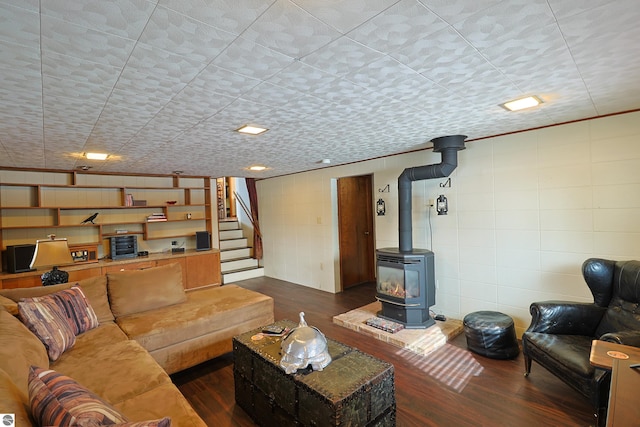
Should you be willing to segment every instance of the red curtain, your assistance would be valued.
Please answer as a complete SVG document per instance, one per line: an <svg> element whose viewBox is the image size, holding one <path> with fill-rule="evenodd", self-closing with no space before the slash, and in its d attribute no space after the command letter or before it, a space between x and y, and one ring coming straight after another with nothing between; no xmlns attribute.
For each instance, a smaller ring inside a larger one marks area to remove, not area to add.
<svg viewBox="0 0 640 427"><path fill-rule="evenodd" d="M263 253L263 247L259 225L258 202L257 192L254 178L246 178L245 180L248 194L252 219L254 230L253 244L254 258L259 260L262 259Z"/></svg>

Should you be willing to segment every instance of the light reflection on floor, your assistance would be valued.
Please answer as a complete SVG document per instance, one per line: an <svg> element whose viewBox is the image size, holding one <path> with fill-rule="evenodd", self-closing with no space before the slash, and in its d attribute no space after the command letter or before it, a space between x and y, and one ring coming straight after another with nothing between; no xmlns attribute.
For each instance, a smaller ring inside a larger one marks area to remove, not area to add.
<svg viewBox="0 0 640 427"><path fill-rule="evenodd" d="M396 353L400 355L406 360L413 364L419 369L459 393L463 390L473 376L479 376L484 369L475 359L469 351L452 345L448 343L426 356L419 355L403 349Z"/></svg>

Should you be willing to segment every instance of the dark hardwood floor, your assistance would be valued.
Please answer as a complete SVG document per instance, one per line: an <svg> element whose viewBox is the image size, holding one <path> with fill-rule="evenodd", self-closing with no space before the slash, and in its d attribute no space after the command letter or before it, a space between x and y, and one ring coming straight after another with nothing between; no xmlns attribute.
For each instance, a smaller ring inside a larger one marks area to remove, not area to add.
<svg viewBox="0 0 640 427"><path fill-rule="evenodd" d="M440 350L437 358L433 354L426 357L415 355L332 323L333 316L375 301L375 284L359 285L339 294L332 294L274 279L264 277L242 281L238 285L272 296L275 301L275 318L298 321L298 312L304 311L307 323L318 328L329 337L394 364L398 426L445 426L450 427L473 426L588 426L596 424L591 409L586 399L535 363L528 378L523 377L524 367L522 355L512 360L494 360L467 352L463 333ZM232 355L228 354L171 376L175 383L209 426L255 426L241 408L235 405ZM460 353L465 357L457 360L457 366L449 366L446 356ZM468 375L474 371L479 375Z"/></svg>

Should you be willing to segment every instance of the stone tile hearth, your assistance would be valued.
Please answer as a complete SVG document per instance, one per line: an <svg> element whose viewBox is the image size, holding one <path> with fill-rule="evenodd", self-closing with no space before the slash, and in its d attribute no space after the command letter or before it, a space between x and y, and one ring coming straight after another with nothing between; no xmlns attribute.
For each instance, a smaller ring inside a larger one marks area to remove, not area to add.
<svg viewBox="0 0 640 427"><path fill-rule="evenodd" d="M390 333L366 324L367 320L375 316L377 312L381 310L381 303L377 301L367 305L333 317L333 322L338 325L351 329L363 334L371 336L377 339L388 343L400 348L408 350L421 355L426 355L443 346L447 341L452 339L463 331L463 325L461 320L453 319L448 319L445 321L436 321L436 324L426 329L404 329L395 333Z"/></svg>

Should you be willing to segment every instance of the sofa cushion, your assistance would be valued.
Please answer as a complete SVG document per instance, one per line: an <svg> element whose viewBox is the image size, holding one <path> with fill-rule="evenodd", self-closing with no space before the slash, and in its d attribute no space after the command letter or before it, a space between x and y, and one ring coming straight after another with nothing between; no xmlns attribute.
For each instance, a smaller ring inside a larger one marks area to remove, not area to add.
<svg viewBox="0 0 640 427"><path fill-rule="evenodd" d="M114 403L114 407L127 416L131 420L141 420L157 418L168 416L171 419L172 427L207 427L207 425L199 416L179 390L173 383L166 383L119 403Z"/></svg>
<svg viewBox="0 0 640 427"><path fill-rule="evenodd" d="M0 290L0 301L12 314L17 315L17 303L23 298L29 298L38 297L54 293L71 287L75 285L82 287L84 294L94 310L98 318L99 323L102 323L115 320L110 308L107 293L107 276L96 276L76 282L62 284L50 286L42 286L27 288L5 289ZM13 305L5 299L5 297L14 302Z"/></svg>
<svg viewBox="0 0 640 427"><path fill-rule="evenodd" d="M29 377L29 395L32 414L35 420L42 426L96 426L128 422L128 420L113 407L98 396L79 384L71 378L55 371L35 367L31 367Z"/></svg>
<svg viewBox="0 0 640 427"><path fill-rule="evenodd" d="M0 295L0 307L4 310L15 316L19 315L18 314L18 310L17 301L14 301L11 299L2 295Z"/></svg>
<svg viewBox="0 0 640 427"><path fill-rule="evenodd" d="M130 422L118 424L109 427L171 427L172 423L170 418L166 417L158 420L149 421L135 422Z"/></svg>
<svg viewBox="0 0 640 427"><path fill-rule="evenodd" d="M50 360L54 361L58 359L62 353L73 346L75 342L75 333L64 312L54 298L44 297L28 298L21 300L18 304L19 314L21 319L25 324L42 342L45 346Z"/></svg>
<svg viewBox="0 0 640 427"><path fill-rule="evenodd" d="M107 274L108 292L112 311L116 318L132 314L177 304L187 300L182 281L182 272L180 264L174 263L167 265L140 270L122 271Z"/></svg>
<svg viewBox="0 0 640 427"><path fill-rule="evenodd" d="M100 324L111 321L114 321L114 317L111 311L108 298L107 289L107 277L103 275L82 280L75 283L75 285L81 287L85 295L95 312L98 318Z"/></svg>
<svg viewBox="0 0 640 427"><path fill-rule="evenodd" d="M30 365L39 365L45 367L49 367L49 361L46 349L40 340L32 333L15 317L4 310L0 310L0 369L4 370L11 378L19 390L24 394L25 401L28 394L27 380L29 372Z"/></svg>
<svg viewBox="0 0 640 427"><path fill-rule="evenodd" d="M78 347L62 355L56 362L51 364L51 368L63 374L71 377L78 382L114 405L162 384L171 383L170 377L155 361L149 353L136 342L132 340L123 340L104 345L100 345L106 342L99 336L104 333L112 335L109 330L103 330L104 325L78 337ZM89 347L92 342L97 344L92 353ZM81 343L87 334L91 340ZM117 327L110 324L106 326Z"/></svg>
<svg viewBox="0 0 640 427"><path fill-rule="evenodd" d="M222 287L200 289L189 292L185 303L144 313L135 314L117 319L117 323L130 339L134 339L149 351L151 351L186 341L240 324L247 320L263 315L260 306L264 306L267 311L272 310L272 299L265 295L234 285L227 285Z"/></svg>
<svg viewBox="0 0 640 427"><path fill-rule="evenodd" d="M33 424L30 415L30 407L29 402L26 396L17 386L12 380L8 373L1 369L0 370L0 410L5 414L12 414L15 416L13 425L18 426L29 426Z"/></svg>

